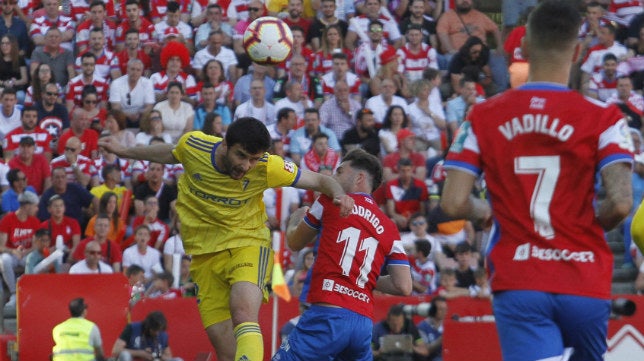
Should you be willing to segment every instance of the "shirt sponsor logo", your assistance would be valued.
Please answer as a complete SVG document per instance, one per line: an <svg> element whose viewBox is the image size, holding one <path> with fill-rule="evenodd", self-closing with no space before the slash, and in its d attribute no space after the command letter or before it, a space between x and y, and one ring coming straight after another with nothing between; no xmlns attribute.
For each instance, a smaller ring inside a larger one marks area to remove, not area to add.
<svg viewBox="0 0 644 361"><path fill-rule="evenodd" d="M570 262L591 263L595 263L595 256L593 251L572 251L567 249L545 248L540 248L537 246L526 243L517 247L513 259L515 261L526 261L531 258L546 261Z"/></svg>
<svg viewBox="0 0 644 361"><path fill-rule="evenodd" d="M339 294L348 296L367 303L370 303L370 299L368 295L362 292L357 291L348 287L335 283L335 281L328 279L324 279L322 289L324 291L334 292Z"/></svg>
<svg viewBox="0 0 644 361"><path fill-rule="evenodd" d="M230 206L237 207L245 205L248 201L248 199L238 199L234 198L222 197L204 192L198 189L190 188L190 192L196 196L196 197L214 202L218 204Z"/></svg>

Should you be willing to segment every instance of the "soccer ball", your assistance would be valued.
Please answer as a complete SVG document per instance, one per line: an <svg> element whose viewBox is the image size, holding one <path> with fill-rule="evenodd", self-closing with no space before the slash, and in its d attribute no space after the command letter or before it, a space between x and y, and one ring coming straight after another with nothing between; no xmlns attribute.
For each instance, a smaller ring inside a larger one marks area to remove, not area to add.
<svg viewBox="0 0 644 361"><path fill-rule="evenodd" d="M253 61L260 64L268 65L272 65L284 62L291 54L293 43L293 36L288 25L278 18L268 17L261 17L253 21L247 28L243 37L243 44L246 52Z"/></svg>

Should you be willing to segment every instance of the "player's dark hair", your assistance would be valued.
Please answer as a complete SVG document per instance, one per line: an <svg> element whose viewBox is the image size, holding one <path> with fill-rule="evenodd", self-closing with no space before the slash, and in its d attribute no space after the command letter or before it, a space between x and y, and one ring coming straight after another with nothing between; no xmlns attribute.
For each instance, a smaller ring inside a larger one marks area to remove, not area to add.
<svg viewBox="0 0 644 361"><path fill-rule="evenodd" d="M159 311L150 312L142 322L142 334L147 337L151 337L152 335L151 331L165 331L167 326L167 321L163 313Z"/></svg>
<svg viewBox="0 0 644 361"><path fill-rule="evenodd" d="M265 125L257 119L252 117L243 117L231 123L227 130L225 137L226 143L229 148L239 143L243 149L248 152L254 154L267 151L270 147L270 135Z"/></svg>
<svg viewBox="0 0 644 361"><path fill-rule="evenodd" d="M379 187L382 182L383 173L381 164L378 158L362 149L358 148L348 152L346 156L343 158L343 162L348 162L352 168L367 172L370 177L371 185L371 190L372 192Z"/></svg>
<svg viewBox="0 0 644 361"><path fill-rule="evenodd" d="M424 257L428 257L431 252L431 243L426 239L416 239L414 242L415 248L417 252L421 252L424 256Z"/></svg>
<svg viewBox="0 0 644 361"><path fill-rule="evenodd" d="M545 0L540 2L533 12L530 14L526 28L530 47L544 51L553 51L568 50L578 41L578 33L581 22L581 16L573 4L567 1Z"/></svg>

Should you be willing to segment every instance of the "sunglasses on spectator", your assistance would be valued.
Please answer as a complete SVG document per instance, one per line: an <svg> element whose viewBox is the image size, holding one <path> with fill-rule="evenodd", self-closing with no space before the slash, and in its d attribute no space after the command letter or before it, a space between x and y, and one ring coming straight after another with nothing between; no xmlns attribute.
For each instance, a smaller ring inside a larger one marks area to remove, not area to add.
<svg viewBox="0 0 644 361"><path fill-rule="evenodd" d="M419 226L425 224L426 222L422 220L417 220L419 221L415 221L411 222L411 225L415 226Z"/></svg>
<svg viewBox="0 0 644 361"><path fill-rule="evenodd" d="M51 96L57 96L60 94L57 92L46 92L46 95Z"/></svg>

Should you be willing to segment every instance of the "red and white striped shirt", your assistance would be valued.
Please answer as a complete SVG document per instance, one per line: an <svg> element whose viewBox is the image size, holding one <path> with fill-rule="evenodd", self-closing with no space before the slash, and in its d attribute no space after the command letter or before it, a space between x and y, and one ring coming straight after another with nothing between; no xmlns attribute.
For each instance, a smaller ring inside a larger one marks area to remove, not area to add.
<svg viewBox="0 0 644 361"><path fill-rule="evenodd" d="M67 181L68 182L80 183L76 176L72 166L63 154L55 158L50 162L50 166L52 170L60 167L64 168L66 173ZM77 157L77 165L81 172L91 176L93 172L93 163L91 159L80 154Z"/></svg>
<svg viewBox="0 0 644 361"><path fill-rule="evenodd" d="M399 66L398 71L406 76L410 80L417 80L422 78L423 69L430 67L431 68L438 69L437 57L437 53L435 49L424 43L420 43L421 49L415 53L409 48L409 44L406 44L396 51L399 59Z"/></svg>
<svg viewBox="0 0 644 361"><path fill-rule="evenodd" d="M108 102L108 90L109 86L108 81L101 77L94 76L92 81L89 83L85 83L83 79L83 75L81 74L70 80L67 87L66 100L73 100L75 105L82 108L82 99L81 99L83 88L87 85L93 85L96 87L98 95L98 101L101 102L101 101Z"/></svg>
<svg viewBox="0 0 644 361"><path fill-rule="evenodd" d="M37 127L30 132L26 132L22 127L18 127L7 133L3 142L3 149L6 151L14 151L18 149L20 140L24 137L31 137L35 143L35 154L41 154L45 152L51 152L50 146L51 136L47 131Z"/></svg>

